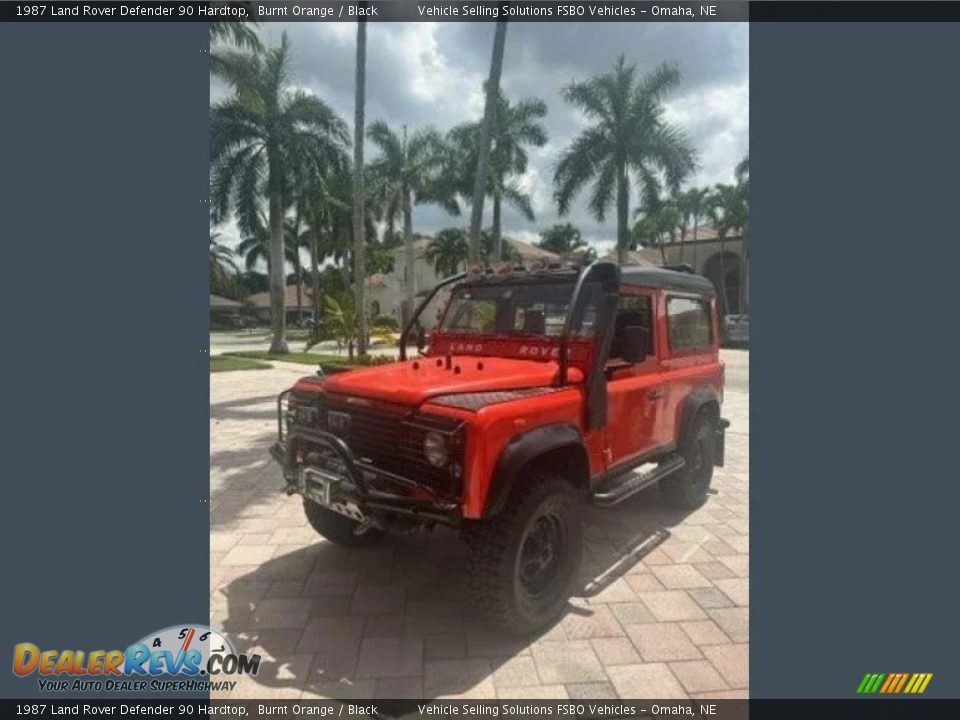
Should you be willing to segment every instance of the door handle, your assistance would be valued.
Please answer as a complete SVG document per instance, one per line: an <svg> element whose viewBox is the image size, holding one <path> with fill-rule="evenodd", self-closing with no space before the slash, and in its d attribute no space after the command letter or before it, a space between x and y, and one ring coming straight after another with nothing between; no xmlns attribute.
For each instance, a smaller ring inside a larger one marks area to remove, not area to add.
<svg viewBox="0 0 960 720"><path fill-rule="evenodd" d="M663 398L663 392L660 390L650 390L647 394L647 398L651 400L655 400Z"/></svg>

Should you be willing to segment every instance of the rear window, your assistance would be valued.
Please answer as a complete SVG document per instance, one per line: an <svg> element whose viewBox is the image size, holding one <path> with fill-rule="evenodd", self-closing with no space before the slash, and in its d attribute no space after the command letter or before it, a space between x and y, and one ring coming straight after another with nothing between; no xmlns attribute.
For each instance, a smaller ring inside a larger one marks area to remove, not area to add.
<svg viewBox="0 0 960 720"><path fill-rule="evenodd" d="M667 311L670 345L673 351L683 351L710 347L713 343L713 328L711 320L711 312L709 303L699 298L677 297L667 297Z"/></svg>

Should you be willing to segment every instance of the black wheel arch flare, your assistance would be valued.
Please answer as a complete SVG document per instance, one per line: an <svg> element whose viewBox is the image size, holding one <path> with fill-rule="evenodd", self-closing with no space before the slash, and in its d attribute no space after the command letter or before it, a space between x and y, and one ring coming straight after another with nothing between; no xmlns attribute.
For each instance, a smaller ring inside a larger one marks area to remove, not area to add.
<svg viewBox="0 0 960 720"><path fill-rule="evenodd" d="M503 448L495 465L484 506L483 517L491 517L502 509L523 469L531 463L551 454L555 457L561 451L569 450L573 484L574 488L586 488L589 484L589 463L585 444L578 428L573 423L557 422L538 426L517 435Z"/></svg>

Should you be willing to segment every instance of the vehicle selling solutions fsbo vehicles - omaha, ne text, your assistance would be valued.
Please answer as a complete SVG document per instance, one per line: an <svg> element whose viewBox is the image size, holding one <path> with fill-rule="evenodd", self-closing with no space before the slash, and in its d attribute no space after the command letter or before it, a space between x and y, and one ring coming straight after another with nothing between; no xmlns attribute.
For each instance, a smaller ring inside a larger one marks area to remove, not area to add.
<svg viewBox="0 0 960 720"><path fill-rule="evenodd" d="M725 371L719 359L719 333L714 286L705 278L672 269L629 267L598 261L582 269L564 268L527 272L479 270L443 280L421 304L401 336L399 362L328 376L305 377L278 398L279 439L271 453L282 466L288 494L301 494L307 519L324 538L343 545L367 544L387 532L409 532L444 524L459 529L468 547L469 593L480 613L514 632L530 632L552 623L564 610L578 576L583 544L581 502L610 507L655 483L676 506L693 509L705 501L715 465L723 465L725 420L720 415ZM424 309L441 292L450 294L438 325L427 339L421 332L419 358L406 358L406 342Z"/></svg>

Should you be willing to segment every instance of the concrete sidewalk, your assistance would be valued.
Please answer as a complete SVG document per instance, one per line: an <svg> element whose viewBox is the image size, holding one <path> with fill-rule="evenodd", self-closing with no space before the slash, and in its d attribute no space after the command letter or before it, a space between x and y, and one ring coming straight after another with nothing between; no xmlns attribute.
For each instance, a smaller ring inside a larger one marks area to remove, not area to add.
<svg viewBox="0 0 960 720"><path fill-rule="evenodd" d="M586 509L587 527L583 584L562 621L539 637L523 640L503 636L473 617L464 597L463 548L453 531L439 529L429 536L385 540L370 549L344 550L322 540L307 524L298 498L283 495L281 474L266 452L276 433L275 395L312 369L278 362L274 369L211 374L211 626L225 631L241 651L261 653L263 660L258 676L241 678L235 691L220 698L382 698L455 696L477 698L701 698L746 697L748 645L748 352L723 350L729 380L723 412L732 424L727 437L727 463L714 476L713 493L704 507L688 515L668 509L655 490L644 492L612 510Z"/></svg>

